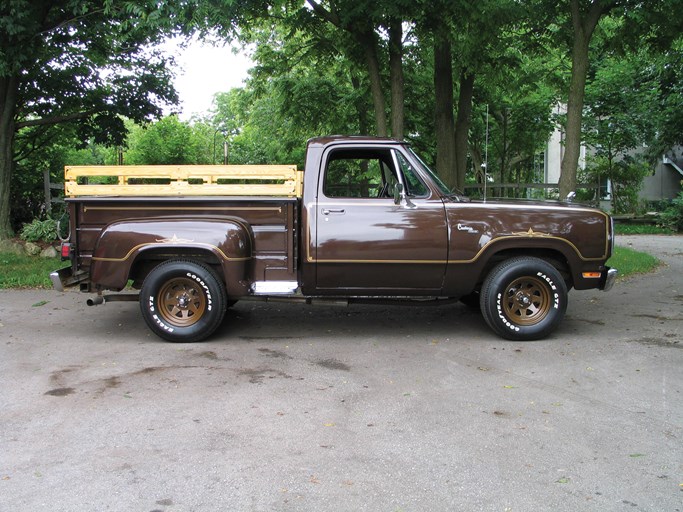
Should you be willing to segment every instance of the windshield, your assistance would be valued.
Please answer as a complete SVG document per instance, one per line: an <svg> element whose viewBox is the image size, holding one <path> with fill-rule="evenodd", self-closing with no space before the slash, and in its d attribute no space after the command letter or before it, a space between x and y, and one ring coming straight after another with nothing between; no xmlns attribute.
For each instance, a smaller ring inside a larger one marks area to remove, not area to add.
<svg viewBox="0 0 683 512"><path fill-rule="evenodd" d="M422 171L430 177L433 182L440 190L443 195L449 195L454 194L433 171L429 167L411 148L407 148L410 153L417 161L420 165Z"/></svg>

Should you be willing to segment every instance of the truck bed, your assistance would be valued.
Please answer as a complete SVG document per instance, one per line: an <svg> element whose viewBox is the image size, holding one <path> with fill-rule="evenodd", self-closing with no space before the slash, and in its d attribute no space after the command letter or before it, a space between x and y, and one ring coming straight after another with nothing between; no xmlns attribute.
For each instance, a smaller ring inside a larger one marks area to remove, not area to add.
<svg viewBox="0 0 683 512"><path fill-rule="evenodd" d="M251 228L253 236L253 258L251 264L252 281L281 281L296 280L297 274L298 199L289 197L224 197L202 196L180 197L81 197L67 198L71 217L75 219L76 231L70 235L78 248L76 266L83 271L89 269L96 243L104 227L121 220L139 219L184 218L238 218Z"/></svg>

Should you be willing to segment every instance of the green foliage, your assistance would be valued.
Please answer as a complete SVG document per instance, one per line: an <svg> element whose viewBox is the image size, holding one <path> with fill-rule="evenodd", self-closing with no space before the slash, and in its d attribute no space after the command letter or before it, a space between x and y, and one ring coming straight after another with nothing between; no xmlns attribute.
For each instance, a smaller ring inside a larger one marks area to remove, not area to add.
<svg viewBox="0 0 683 512"><path fill-rule="evenodd" d="M129 148L125 153L124 160L125 164L136 165L146 164L151 165L174 164L180 165L207 164L212 162L210 151L210 141L206 132L201 125L194 126L189 123L181 121L175 116L167 116L157 122L149 124L143 127L137 126L132 126L127 142Z"/></svg>
<svg viewBox="0 0 683 512"><path fill-rule="evenodd" d="M644 178L652 172L652 166L642 158L626 155L617 160L604 156L598 155L588 159L586 169L580 173L581 179L589 183L605 184L609 178L611 185L612 212L616 214L633 213L638 213L640 205L638 194Z"/></svg>
<svg viewBox="0 0 683 512"><path fill-rule="evenodd" d="M269 20L251 24L244 35L255 48L253 57L257 62L247 87L216 95L213 116L208 122L218 131L226 133L230 148L230 162L245 164L278 163L303 165L305 156L305 143L309 138L323 134L346 133L367 133L367 112L370 107L367 101L367 84L359 78L355 64L344 56L343 45L349 42L343 35L334 40L332 26L308 18L302 21L296 15L274 26ZM298 23L315 24L315 32L307 33L291 25ZM219 155L222 139L219 135Z"/></svg>
<svg viewBox="0 0 683 512"><path fill-rule="evenodd" d="M46 242L52 242L58 238L57 228L57 224L55 220L48 218L49 219L42 220L36 219L29 223L24 225L21 231L20 236L21 239L31 242L37 242L41 241Z"/></svg>
<svg viewBox="0 0 683 512"><path fill-rule="evenodd" d="M66 265L61 263L58 258L45 258L37 256L28 256L24 254L19 255L12 253L0 252L0 289L19 288L51 288L51 283L49 277L49 273L62 266Z"/></svg>
<svg viewBox="0 0 683 512"><path fill-rule="evenodd" d="M672 234L672 230L651 224L641 224L619 223L615 223L615 233L618 235L661 234Z"/></svg>
<svg viewBox="0 0 683 512"><path fill-rule="evenodd" d="M479 105L475 110L475 117L470 137L470 152L474 169L478 169L483 161L486 132L486 105L489 105L489 174L498 183L527 183L543 181L543 171L536 156L542 153L554 127L552 111L557 101L557 92L550 83L554 73L548 73L548 62L543 58L532 55L516 57L514 71L491 70L483 77L480 89ZM517 48L510 49L510 53L517 52Z"/></svg>
<svg viewBox="0 0 683 512"><path fill-rule="evenodd" d="M659 225L672 231L683 231L683 191L678 196L678 197L672 200L671 205L661 212L659 219Z"/></svg>
<svg viewBox="0 0 683 512"><path fill-rule="evenodd" d="M12 0L1 5L0 17L0 238L12 233L9 214L11 203L20 204L26 190L10 192L14 187L9 177L27 173L41 173L47 166L33 167L30 161L36 153L55 143L53 126L68 124L70 132L69 144L73 147L92 141L99 144L116 145L123 141L126 131L122 115L141 123L161 116L164 106L178 102L172 83L171 60L155 47L167 34L191 27L186 17L190 9L186 2L158 2L147 0L114 2L110 0L61 0L50 2Z"/></svg>

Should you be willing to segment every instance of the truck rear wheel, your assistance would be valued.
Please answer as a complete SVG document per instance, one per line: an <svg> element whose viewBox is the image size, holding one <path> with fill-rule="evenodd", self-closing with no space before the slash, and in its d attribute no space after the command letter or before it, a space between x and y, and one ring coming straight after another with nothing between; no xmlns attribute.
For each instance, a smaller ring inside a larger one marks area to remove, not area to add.
<svg viewBox="0 0 683 512"><path fill-rule="evenodd" d="M143 317L152 331L163 339L174 342L194 342L202 340L211 335L222 322L226 309L227 303L225 287L213 270L201 263L189 260L170 260L158 265L148 274L143 283L140 295L140 304Z"/></svg>
<svg viewBox="0 0 683 512"><path fill-rule="evenodd" d="M563 318L566 310L568 297L566 284L558 270L546 261L533 257L517 257L502 262L489 273L482 287L480 307L487 324L499 335L509 340L526 341L544 338L556 329Z"/></svg>

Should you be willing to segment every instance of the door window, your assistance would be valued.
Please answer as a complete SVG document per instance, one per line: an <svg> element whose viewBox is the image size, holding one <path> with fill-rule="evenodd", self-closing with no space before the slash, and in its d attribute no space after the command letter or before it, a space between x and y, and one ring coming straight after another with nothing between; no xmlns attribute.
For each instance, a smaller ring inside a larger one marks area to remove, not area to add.
<svg viewBox="0 0 683 512"><path fill-rule="evenodd" d="M400 152L396 151L395 153L397 157L398 165L403 176L407 196L415 198L420 197L427 197L429 194L429 190L427 187L417 175L413 167Z"/></svg>
<svg viewBox="0 0 683 512"><path fill-rule="evenodd" d="M325 196L335 198L392 198L397 181L398 182L389 150L357 149L334 150L328 159L323 186Z"/></svg>

